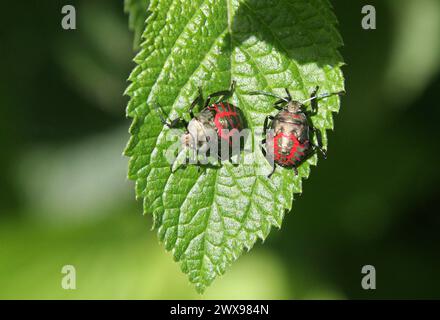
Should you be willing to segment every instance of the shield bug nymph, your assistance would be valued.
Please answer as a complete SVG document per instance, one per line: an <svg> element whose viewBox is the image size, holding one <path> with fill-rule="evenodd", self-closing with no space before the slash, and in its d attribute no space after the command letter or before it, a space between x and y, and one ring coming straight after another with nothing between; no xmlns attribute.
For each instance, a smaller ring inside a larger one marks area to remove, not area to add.
<svg viewBox="0 0 440 320"><path fill-rule="evenodd" d="M298 172L297 168L307 159L318 150L326 159L326 151L322 146L319 132L312 124L310 117L316 114L318 110L317 100L329 97L335 95L341 95L345 93L344 91L316 95L320 87L316 87L310 98L303 101L299 101L293 100L287 88L285 89L287 96L281 97L272 93L260 91L250 92L251 96L260 94L278 98L273 107L280 111L274 116L266 116L264 123L263 132L264 138L261 143L265 145L266 151L262 146L262 151L266 158L270 158L273 169L269 176L269 179L276 169L275 164L285 167L294 169L296 176ZM317 136L317 143L316 145L310 137L310 130ZM307 111L305 104L311 102L311 111ZM267 133L270 126L270 134Z"/></svg>
<svg viewBox="0 0 440 320"><path fill-rule="evenodd" d="M180 136L180 142L183 150L190 149L199 154L205 154L212 155L211 150L216 150L219 158L223 160L228 158L241 148L240 138L247 139L242 133L246 127L246 122L241 110L227 101L234 94L236 82L233 81L229 90L220 91L210 94L205 101L200 87L199 94L189 107L189 113L191 120L188 122L181 118L176 118L168 123L159 111L159 107L156 103L156 108L162 123L170 128L176 127L179 123L183 123L187 130ZM194 113L194 108L198 105L204 106L199 113ZM218 97L217 102L211 103L211 99Z"/></svg>

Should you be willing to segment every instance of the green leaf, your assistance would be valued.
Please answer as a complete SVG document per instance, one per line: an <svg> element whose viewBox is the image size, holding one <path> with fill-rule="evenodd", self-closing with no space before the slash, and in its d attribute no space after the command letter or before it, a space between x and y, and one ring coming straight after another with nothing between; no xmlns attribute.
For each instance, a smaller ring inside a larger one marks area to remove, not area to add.
<svg viewBox="0 0 440 320"><path fill-rule="evenodd" d="M152 106L157 101L172 120L180 115L188 119L188 107L197 94L197 87L202 86L205 94L228 88L232 80L237 80L237 92L231 100L245 113L250 129L262 129L265 116L277 112L272 106L273 98L247 95L248 91L261 90L283 94L286 86L296 99L305 99L318 84L322 93L343 90L344 82L340 67L344 64L337 50L343 43L336 28L336 19L327 0L247 0L156 0L151 2L150 11L140 51L135 58L137 65L130 76L131 83L126 92L131 97L126 114L134 120L130 129L131 137L125 153L130 157L129 178L136 181L136 196L144 200L144 211L153 215L154 224L160 240L173 255L198 291L203 292L216 276L223 274L228 266L242 254L244 248L250 250L258 238L265 240L272 226L280 227L285 213L291 210L294 194L302 191L302 179L309 176L310 166L317 163L317 155L299 167L299 175L295 176L293 170L278 168L270 180L260 172L265 160L257 146L255 161L237 166L224 162L221 167L201 170L191 165L172 173L164 153L174 142L167 140L168 129L163 126ZM319 101L319 114L312 119L315 126L321 131L324 144L327 144L326 129L333 129L332 113L339 110L339 98L335 97Z"/></svg>
<svg viewBox="0 0 440 320"><path fill-rule="evenodd" d="M141 40L141 36L145 26L145 22L147 18L148 14L148 10L147 9L149 5L150 1L148 0L124 0L124 10L129 16L129 28L134 34L134 48L136 51L139 47Z"/></svg>

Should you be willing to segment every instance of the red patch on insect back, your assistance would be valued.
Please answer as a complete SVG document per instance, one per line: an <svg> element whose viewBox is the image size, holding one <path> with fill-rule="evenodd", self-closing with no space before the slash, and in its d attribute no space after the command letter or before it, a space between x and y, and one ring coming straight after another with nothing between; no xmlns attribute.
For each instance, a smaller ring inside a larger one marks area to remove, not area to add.
<svg viewBox="0 0 440 320"><path fill-rule="evenodd" d="M300 150L306 150L308 142L301 144L296 137L292 134L289 135L282 132L273 138L274 144L274 160L278 163L287 166L292 166L296 163L301 161L303 156L305 155L303 151ZM281 152L281 148L278 142L282 138L287 138L293 142L293 144L289 151L289 153L287 154Z"/></svg>
<svg viewBox="0 0 440 320"><path fill-rule="evenodd" d="M216 114L214 120L215 125L218 130L218 133L221 138L228 141L231 145L232 142L230 138L240 130L241 130L241 124L242 122L240 117L235 106L228 103L217 103L219 104L214 104L209 107L210 110L215 110ZM224 128L220 120L224 118L227 122L229 126ZM225 131L226 128L229 131Z"/></svg>

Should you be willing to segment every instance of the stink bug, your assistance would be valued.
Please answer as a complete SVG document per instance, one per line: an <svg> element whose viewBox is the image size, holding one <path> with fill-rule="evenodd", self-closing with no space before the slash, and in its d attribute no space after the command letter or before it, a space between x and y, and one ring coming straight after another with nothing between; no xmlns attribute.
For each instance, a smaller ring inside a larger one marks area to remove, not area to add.
<svg viewBox="0 0 440 320"><path fill-rule="evenodd" d="M192 103L189 108L189 112L191 119L188 123L182 118L177 118L168 122L158 110L159 106L155 105L162 123L170 128L176 127L179 123L183 123L187 129L180 137L181 144L184 151L188 148L201 153L209 152L213 149L217 149L219 158L224 159L228 159L230 155L220 154L226 149L221 146L225 143L229 152L234 144L234 140L240 143L241 131L246 128L246 122L241 110L227 101L233 94L235 90L235 81L233 81L229 90L220 91L210 94L205 101L200 87L199 90L199 95ZM203 109L198 113L194 114L194 108L199 104L203 105ZM215 97L219 97L217 102L211 103L211 100ZM213 146L217 141L218 145ZM240 150L240 144L237 149ZM247 137L243 136L244 140Z"/></svg>
<svg viewBox="0 0 440 320"><path fill-rule="evenodd" d="M279 112L274 116L266 116L264 123L263 132L264 138L261 143L265 145L266 151L262 146L262 151L265 156L269 153L273 169L269 176L269 179L275 170L275 164L285 167L294 169L296 176L298 172L297 168L307 159L318 150L326 159L326 150L322 147L319 131L314 128L309 118L318 112L317 100L335 95L341 95L345 93L344 91L316 95L320 87L316 87L310 98L300 102L292 99L288 89L285 89L287 96L281 97L272 93L260 91L250 92L251 95L261 94L278 98L279 100L275 102L274 106ZM318 143L316 145L310 138L310 130L316 135ZM311 112L306 110L305 103L311 102ZM267 136L267 130L271 121L270 125L271 133Z"/></svg>

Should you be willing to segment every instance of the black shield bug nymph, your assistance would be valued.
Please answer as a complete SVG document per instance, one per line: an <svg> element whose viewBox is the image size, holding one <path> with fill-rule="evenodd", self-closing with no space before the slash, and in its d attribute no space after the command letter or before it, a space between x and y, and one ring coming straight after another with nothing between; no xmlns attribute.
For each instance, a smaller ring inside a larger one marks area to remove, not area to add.
<svg viewBox="0 0 440 320"><path fill-rule="evenodd" d="M294 169L296 176L298 172L297 168L307 159L318 150L326 159L326 151L322 146L319 132L312 124L310 117L316 114L318 110L317 100L335 95L341 95L346 92L342 91L333 93L316 94L320 87L316 87L309 99L300 102L292 99L288 89L285 89L287 96L281 97L272 93L260 91L250 92L251 95L265 95L278 98L273 107L280 111L274 116L267 116L264 122L263 133L264 137L261 144L265 144L266 151L262 146L262 151L266 158L270 157L273 168L271 173L268 175L269 179L276 169L275 164L285 167ZM310 130L317 136L317 145L310 138ZM307 111L304 104L311 101L311 111ZM267 134L269 126L269 120L271 132Z"/></svg>
<svg viewBox="0 0 440 320"><path fill-rule="evenodd" d="M168 123L159 110L159 105L155 105L156 109L163 124L170 128L176 127L179 123L183 123L186 129L179 139L183 150L191 149L196 154L207 155L212 156L212 150L216 150L218 158L222 160L229 159L231 155L237 154L241 148L241 144L246 138L246 122L241 110L227 101L234 94L235 88L235 81L233 81L229 90L220 91L210 94L205 101L200 87L199 94L189 107L189 114L192 119L188 122L181 118L176 118ZM194 108L198 105L204 106L199 113L194 113ZM217 102L211 103L211 100L216 97L220 97ZM187 155L185 162L188 163Z"/></svg>

